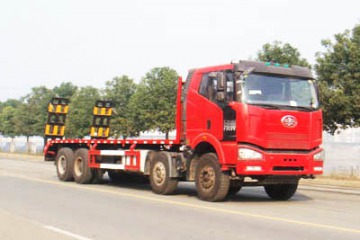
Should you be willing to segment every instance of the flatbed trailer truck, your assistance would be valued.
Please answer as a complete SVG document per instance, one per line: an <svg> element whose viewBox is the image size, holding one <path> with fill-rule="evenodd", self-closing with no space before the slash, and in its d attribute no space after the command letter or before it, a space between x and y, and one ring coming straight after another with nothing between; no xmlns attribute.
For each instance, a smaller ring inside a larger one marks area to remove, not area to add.
<svg viewBox="0 0 360 240"><path fill-rule="evenodd" d="M241 61L236 63L195 69L190 70L185 82L179 78L176 105L176 135L175 139L71 139L61 138L48 141L44 149L45 159L55 161L58 178L63 181L74 181L80 184L87 184L102 176L107 170L110 179L115 179L128 172L140 174L148 177L153 192L157 194L173 194L176 190L179 181L194 181L199 199L207 201L222 201L230 194L234 194L246 186L263 186L268 196L276 200L286 200L295 195L300 178L313 178L323 172L324 151L321 147L322 139L322 114L319 104L316 83L309 68L251 61Z"/></svg>

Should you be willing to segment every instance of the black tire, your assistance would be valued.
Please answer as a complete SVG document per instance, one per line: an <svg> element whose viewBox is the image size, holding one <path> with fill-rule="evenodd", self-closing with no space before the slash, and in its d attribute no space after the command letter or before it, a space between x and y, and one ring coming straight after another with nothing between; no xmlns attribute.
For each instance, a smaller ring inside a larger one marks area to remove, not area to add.
<svg viewBox="0 0 360 240"><path fill-rule="evenodd" d="M129 181L130 181L133 183L142 185L140 184L149 184L149 178L146 176L141 174L133 173L127 173L129 174L128 178L129 176ZM175 188L174 192L175 191L177 187L177 183Z"/></svg>
<svg viewBox="0 0 360 240"><path fill-rule="evenodd" d="M241 189L242 187L242 181L239 181L231 180L230 183L228 194L230 196L236 195Z"/></svg>
<svg viewBox="0 0 360 240"><path fill-rule="evenodd" d="M115 183L121 183L140 184L149 184L149 178L143 175L137 173L131 172L120 171L112 170L108 170L108 175L111 181Z"/></svg>
<svg viewBox="0 0 360 240"><path fill-rule="evenodd" d="M69 148L61 148L58 152L55 159L55 163L57 171L57 175L60 181L70 181L74 180L73 175L73 174L74 152Z"/></svg>
<svg viewBox="0 0 360 240"><path fill-rule="evenodd" d="M291 198L295 193L297 189L298 185L298 183L294 183L296 184L281 184L269 185L265 185L264 188L267 194L271 199L278 200L287 200Z"/></svg>
<svg viewBox="0 0 360 240"><path fill-rule="evenodd" d="M75 155L73 167L73 173L75 181L76 182L80 184L86 184L91 183L94 177L93 171L89 168L88 163L88 149L84 148L81 148L75 151Z"/></svg>
<svg viewBox="0 0 360 240"><path fill-rule="evenodd" d="M167 156L167 154L163 152L157 152L152 160L150 164L150 179L149 177L151 188L152 186L152 191L157 194L168 195L172 194L176 191L178 183L178 179L172 178L170 176L170 169L169 162Z"/></svg>
<svg viewBox="0 0 360 240"><path fill-rule="evenodd" d="M108 175L111 181L115 183L118 183L126 181L125 173L124 171L114 170L107 170Z"/></svg>
<svg viewBox="0 0 360 240"><path fill-rule="evenodd" d="M208 153L201 156L195 172L195 180L198 197L202 200L214 202L217 201L223 201L226 197L228 193L230 185L230 181L229 176L222 172L216 154L212 153Z"/></svg>
<svg viewBox="0 0 360 240"><path fill-rule="evenodd" d="M94 176L92 182L92 183L97 184L99 184L103 182L103 176L105 172L103 169L92 169L93 175Z"/></svg>
<svg viewBox="0 0 360 240"><path fill-rule="evenodd" d="M141 184L148 184L149 182L148 178L143 175L142 175L135 173L122 171L116 170L107 170L110 180L115 183L122 183Z"/></svg>

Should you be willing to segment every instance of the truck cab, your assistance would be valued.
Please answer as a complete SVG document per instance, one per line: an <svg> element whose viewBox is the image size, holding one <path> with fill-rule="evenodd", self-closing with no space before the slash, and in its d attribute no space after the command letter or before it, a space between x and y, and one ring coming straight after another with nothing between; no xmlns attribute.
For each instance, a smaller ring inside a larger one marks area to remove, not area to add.
<svg viewBox="0 0 360 240"><path fill-rule="evenodd" d="M230 176L230 187L236 189L247 184L264 186L267 193L275 198L286 199L294 194L300 178L311 178L318 174L322 174L324 157L323 150L320 146L322 142L322 114L319 104L316 82L308 68L260 62L242 61L238 63L191 70L184 90L186 119L183 119L184 140L188 145L195 159L202 156L206 153L212 153L221 170ZM209 165L202 170L190 171L188 178L197 180L202 175L204 181L216 181L210 179ZM198 160L189 166L198 169ZM251 179L250 184L244 180Z"/></svg>

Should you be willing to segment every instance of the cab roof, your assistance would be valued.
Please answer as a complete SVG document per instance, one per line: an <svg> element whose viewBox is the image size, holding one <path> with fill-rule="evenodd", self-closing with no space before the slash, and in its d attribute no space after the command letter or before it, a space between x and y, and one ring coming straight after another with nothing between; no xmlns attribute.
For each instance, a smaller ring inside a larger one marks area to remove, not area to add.
<svg viewBox="0 0 360 240"><path fill-rule="evenodd" d="M310 79L314 79L314 78L310 69L306 67L284 65L269 63L262 62L248 61L241 61L238 63L234 63L234 71L242 72L247 71L248 71L253 68L253 72L255 73L270 74L277 74L286 76L303 78Z"/></svg>

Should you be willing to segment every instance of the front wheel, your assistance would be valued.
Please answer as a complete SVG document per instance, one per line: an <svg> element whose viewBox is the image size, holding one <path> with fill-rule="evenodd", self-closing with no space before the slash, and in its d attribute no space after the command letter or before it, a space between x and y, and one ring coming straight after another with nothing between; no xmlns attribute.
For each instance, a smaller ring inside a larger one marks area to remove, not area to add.
<svg viewBox="0 0 360 240"><path fill-rule="evenodd" d="M150 182L152 189L153 193L165 195L173 194L177 188L178 183L178 179L171 178L170 175L170 165L167 154L163 152L157 152L152 160L150 164Z"/></svg>
<svg viewBox="0 0 360 240"><path fill-rule="evenodd" d="M283 184L269 185L265 185L264 188L266 192L269 197L275 200L287 200L291 198L295 193L297 189L298 185L298 183L294 183L290 184Z"/></svg>
<svg viewBox="0 0 360 240"><path fill-rule="evenodd" d="M202 200L214 202L216 201L220 201L224 200L228 193L230 185L230 181L229 176L222 172L216 154L212 153L209 153L202 155L200 159L196 169L195 178L196 188L198 193L198 197Z"/></svg>

